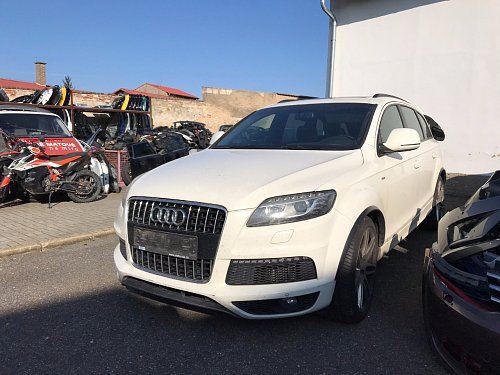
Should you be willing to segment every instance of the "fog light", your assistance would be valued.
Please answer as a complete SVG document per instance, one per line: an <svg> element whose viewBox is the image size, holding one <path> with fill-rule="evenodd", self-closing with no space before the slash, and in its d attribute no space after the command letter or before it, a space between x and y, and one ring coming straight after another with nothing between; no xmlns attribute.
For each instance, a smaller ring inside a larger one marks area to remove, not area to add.
<svg viewBox="0 0 500 375"><path fill-rule="evenodd" d="M285 300L287 305L292 306L297 305L298 301L297 298L292 297L290 298L286 298Z"/></svg>

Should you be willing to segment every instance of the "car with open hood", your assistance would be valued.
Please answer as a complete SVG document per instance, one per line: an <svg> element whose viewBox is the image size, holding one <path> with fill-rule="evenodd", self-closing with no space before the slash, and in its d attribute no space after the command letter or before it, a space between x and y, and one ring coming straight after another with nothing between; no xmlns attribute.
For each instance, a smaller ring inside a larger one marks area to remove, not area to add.
<svg viewBox="0 0 500 375"><path fill-rule="evenodd" d="M113 254L119 281L130 290L193 309L215 310L251 319L290 317L321 310L344 322L358 322L366 316L373 296L373 278L377 261L428 217L429 225L436 223L442 203L445 176L439 143L435 140L426 119L417 107L399 98L380 94L373 97L304 100L277 104L255 111L230 129L208 149L174 161L141 175L132 182L122 200L114 226L120 240Z"/></svg>

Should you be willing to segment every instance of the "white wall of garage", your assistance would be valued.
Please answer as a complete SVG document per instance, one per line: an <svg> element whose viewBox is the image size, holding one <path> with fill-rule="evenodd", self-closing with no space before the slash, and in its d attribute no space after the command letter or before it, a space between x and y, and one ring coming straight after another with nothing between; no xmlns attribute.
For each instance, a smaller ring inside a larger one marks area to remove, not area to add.
<svg viewBox="0 0 500 375"><path fill-rule="evenodd" d="M424 113L430 115L444 128L447 137L443 145L445 167L448 172L471 173L488 173L500 167L500 0L374 0L338 1L332 0L334 13L338 16L337 42L334 81L334 96L371 95L378 92L389 93L404 98L420 107Z"/></svg>

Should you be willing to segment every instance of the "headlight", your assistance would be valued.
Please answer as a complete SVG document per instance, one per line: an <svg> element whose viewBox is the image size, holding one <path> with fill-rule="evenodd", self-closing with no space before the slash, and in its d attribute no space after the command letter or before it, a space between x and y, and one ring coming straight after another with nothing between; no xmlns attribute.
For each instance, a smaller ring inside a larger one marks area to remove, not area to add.
<svg viewBox="0 0 500 375"><path fill-rule="evenodd" d="M282 196L275 197L267 199L254 211L247 223L248 227L271 225L288 223L305 220L321 216L329 212L333 206L336 197L336 193L333 189L327 191L311 192Z"/></svg>

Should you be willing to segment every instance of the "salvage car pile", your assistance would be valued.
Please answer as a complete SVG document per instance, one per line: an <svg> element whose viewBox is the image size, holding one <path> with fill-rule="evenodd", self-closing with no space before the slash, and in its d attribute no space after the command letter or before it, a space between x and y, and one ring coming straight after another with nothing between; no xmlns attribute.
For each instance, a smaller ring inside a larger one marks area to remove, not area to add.
<svg viewBox="0 0 500 375"><path fill-rule="evenodd" d="M175 121L172 127L163 126L152 128L150 116L151 101L148 96L128 94L117 97L110 105L98 106L99 111L90 116L84 112L96 112L85 107L73 107L72 94L70 89L56 85L39 90L30 95L25 95L15 98L10 102L46 106L56 106L62 108L44 107L61 118L73 134L75 138L84 143L107 150L128 152L128 162L121 163L122 180L126 184L130 183L132 178L161 164L189 154L189 150L196 150L208 148L212 134L203 123L192 121ZM8 95L0 88L0 101L9 102Z"/></svg>

